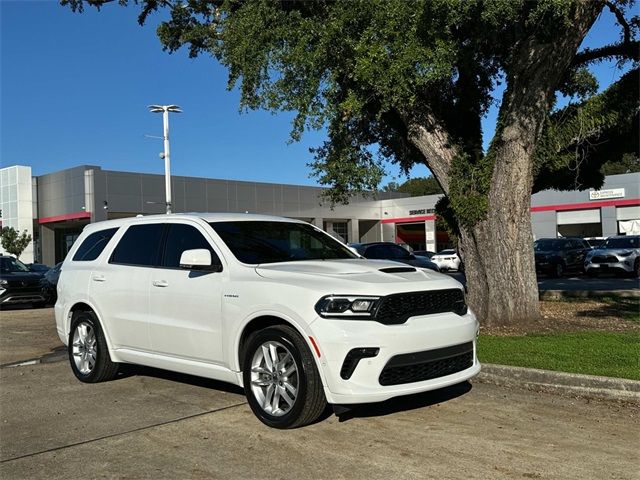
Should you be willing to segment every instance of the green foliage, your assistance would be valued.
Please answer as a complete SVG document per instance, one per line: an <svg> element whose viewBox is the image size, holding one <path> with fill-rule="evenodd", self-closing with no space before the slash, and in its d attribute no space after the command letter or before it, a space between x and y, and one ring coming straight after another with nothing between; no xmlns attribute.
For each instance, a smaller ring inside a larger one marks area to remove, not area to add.
<svg viewBox="0 0 640 480"><path fill-rule="evenodd" d="M21 235L18 231L11 227L3 227L1 231L1 242L2 246L6 252L19 257L30 243L32 239L31 235L27 233L26 229Z"/></svg>
<svg viewBox="0 0 640 480"><path fill-rule="evenodd" d="M549 116L541 139L537 146L534 167L535 182L534 191L547 188L564 189L599 188L604 180L604 175L615 171L615 165L626 158L625 162L633 168L633 163L628 157L637 158L640 154L638 144L638 133L640 105L638 94L640 87L640 73L637 68L630 71L605 91L578 104L571 104ZM609 165L605 170L602 165Z"/></svg>
<svg viewBox="0 0 640 480"><path fill-rule="evenodd" d="M618 161L612 160L606 162L602 167L602 171L603 175L610 175L640 172L640 156L632 153L625 153Z"/></svg>
<svg viewBox="0 0 640 480"><path fill-rule="evenodd" d="M405 174L416 162L428 165L435 160L422 154L408 138L409 125L428 125L427 118L435 118L447 134L449 143L459 153L448 175L449 212L462 224L470 227L485 216L493 162L492 152L483 153L481 119L495 99L492 94L497 83L508 80L515 46L529 37L552 45L561 32L574 27L571 19L579 0L286 0L189 0L183 3L164 0L119 0L119 4L139 4L141 25L152 12L167 9L172 17L160 24L157 33L165 49L171 52L187 45L191 56L212 55L229 69L229 89L239 86L241 109L263 109L295 112L290 138L297 141L306 129L327 128L328 141L313 151L312 171L321 184L331 187L327 195L334 202L347 202L352 193L375 190L384 173L385 162L397 163ZM541 179L563 180L565 188L574 188L575 169L570 156L575 151L569 131L585 118L602 132L615 132L613 125L627 117L606 113L611 106L604 103L589 108L602 114L600 120L596 115L565 112L550 119L535 168ZM592 50L568 67L562 83L556 87L563 93L584 101L597 90L597 82L584 66L602 58L637 59L637 17L625 18L624 14L632 11L633 0L610 0L607 5L623 29L623 41ZM598 174L581 176L579 184L597 186ZM62 0L62 4L82 11L84 0ZM593 169L589 159L580 164L582 173ZM579 150L590 156L595 150L582 143ZM86 0L89 5L101 6L102 0ZM565 119L573 116L577 119L571 128Z"/></svg>
<svg viewBox="0 0 640 480"><path fill-rule="evenodd" d="M383 191L399 192L408 194L412 197L430 195L435 195L444 193L435 177L430 176L428 177L419 177L410 179L400 185L395 182L391 182L383 188Z"/></svg>

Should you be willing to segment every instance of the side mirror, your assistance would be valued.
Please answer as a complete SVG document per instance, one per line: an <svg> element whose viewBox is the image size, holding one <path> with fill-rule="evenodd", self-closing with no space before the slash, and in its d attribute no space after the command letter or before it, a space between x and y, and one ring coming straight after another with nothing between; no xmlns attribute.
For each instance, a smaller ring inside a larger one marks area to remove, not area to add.
<svg viewBox="0 0 640 480"><path fill-rule="evenodd" d="M206 249L193 249L191 250L186 250L181 254L180 261L180 268L192 270L201 270L217 272L222 271L222 265L213 265L210 251Z"/></svg>

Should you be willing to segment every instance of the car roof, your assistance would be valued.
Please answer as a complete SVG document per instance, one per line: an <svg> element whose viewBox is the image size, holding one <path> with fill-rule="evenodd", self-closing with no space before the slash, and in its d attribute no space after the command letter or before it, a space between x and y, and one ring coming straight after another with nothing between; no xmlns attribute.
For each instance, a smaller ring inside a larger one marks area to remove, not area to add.
<svg viewBox="0 0 640 480"><path fill-rule="evenodd" d="M137 223L158 222L166 222L179 219L204 220L206 222L251 221L264 221L277 222L300 223L307 223L300 220L282 217L267 215L239 213L177 213L173 214L143 215L103 221L89 224L85 227L85 231L100 230L110 228L114 228Z"/></svg>

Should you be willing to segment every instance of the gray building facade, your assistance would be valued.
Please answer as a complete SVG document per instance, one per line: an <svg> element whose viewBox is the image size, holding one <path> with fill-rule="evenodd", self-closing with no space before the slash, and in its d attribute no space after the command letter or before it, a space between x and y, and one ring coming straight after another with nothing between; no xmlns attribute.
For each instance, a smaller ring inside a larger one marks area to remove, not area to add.
<svg viewBox="0 0 640 480"><path fill-rule="evenodd" d="M172 211L177 212L243 212L276 215L304 220L314 224L344 241L349 243L384 241L408 244L415 249L436 251L451 245L448 235L438 228L434 211L439 195L412 197L395 193L378 194L374 197L353 197L348 205L331 206L321 201L322 188L305 186L174 176L172 180ZM50 266L61 261L86 224L109 219L165 212L164 175L104 170L98 166L83 165L77 167L31 178L31 189L21 187L17 195L25 198L12 198L3 182L1 200L21 201L21 226L31 223L34 240L31 258L21 258L25 261L37 260ZM536 238L577 235L588 237L604 237L622 232L632 233L633 225L640 224L640 173L609 176L601 190L563 192L547 191L533 195L531 208L533 232ZM3 172L19 168L21 177L30 177L30 167L8 167L0 170L0 180L14 178L13 174ZM2 218L3 225L8 225L8 218ZM31 216L31 222L23 220Z"/></svg>

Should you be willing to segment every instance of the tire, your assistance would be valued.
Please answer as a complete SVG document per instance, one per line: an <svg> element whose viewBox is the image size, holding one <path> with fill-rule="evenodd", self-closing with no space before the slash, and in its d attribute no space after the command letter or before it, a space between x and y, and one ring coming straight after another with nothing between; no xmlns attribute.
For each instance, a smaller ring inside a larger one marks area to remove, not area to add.
<svg viewBox="0 0 640 480"><path fill-rule="evenodd" d="M639 257L635 259L634 264L634 269L632 273L632 276L635 278L640 278L640 257Z"/></svg>
<svg viewBox="0 0 640 480"><path fill-rule="evenodd" d="M587 276L594 278L598 277L599 272L598 271L597 269L593 268L592 269L588 269L586 272Z"/></svg>
<svg viewBox="0 0 640 480"><path fill-rule="evenodd" d="M110 380L116 377L119 365L111 360L105 338L100 325L94 313L90 311L80 311L73 314L68 343L68 354L73 374L83 383L96 383Z"/></svg>
<svg viewBox="0 0 640 480"><path fill-rule="evenodd" d="M552 272L552 276L555 278L560 278L564 275L565 269L563 262L559 262L554 265Z"/></svg>
<svg viewBox="0 0 640 480"><path fill-rule="evenodd" d="M304 340L295 329L286 325L277 325L257 332L248 339L244 355L243 381L248 402L252 410L259 420L268 426L280 429L298 428L314 422L323 412L327 405L320 376L312 353ZM279 368L273 368L274 357L281 363Z"/></svg>

